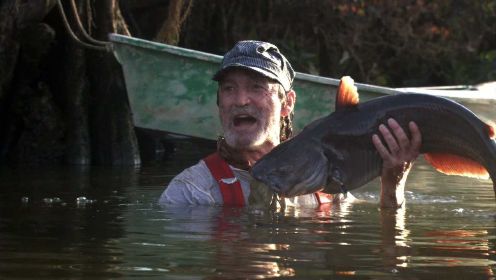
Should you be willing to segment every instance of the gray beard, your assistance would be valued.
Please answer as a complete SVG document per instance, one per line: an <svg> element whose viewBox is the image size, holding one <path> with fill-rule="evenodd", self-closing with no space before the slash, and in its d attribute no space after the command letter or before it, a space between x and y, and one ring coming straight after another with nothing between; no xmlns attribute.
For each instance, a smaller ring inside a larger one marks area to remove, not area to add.
<svg viewBox="0 0 496 280"><path fill-rule="evenodd" d="M274 120L268 120L269 123L264 123L260 129L255 133L247 137L244 135L239 135L231 130L228 125L223 124L224 136L227 144L232 147L239 148L252 148L263 145L267 140L277 144L279 143L279 139L280 123L279 118ZM275 130L271 132L271 127Z"/></svg>
<svg viewBox="0 0 496 280"><path fill-rule="evenodd" d="M223 123L221 118L225 141L228 145L235 148L254 148L263 144L268 140L276 144L279 144L280 124L280 118L269 118L252 106L246 106L244 107L235 107L229 110L229 120L234 119L234 116L242 114L253 116L258 121L257 125L260 125L259 130L257 130L256 134L249 135L249 137L244 137L234 132L231 128L232 123ZM273 126L274 131L270 131ZM267 121L260 123L263 120Z"/></svg>

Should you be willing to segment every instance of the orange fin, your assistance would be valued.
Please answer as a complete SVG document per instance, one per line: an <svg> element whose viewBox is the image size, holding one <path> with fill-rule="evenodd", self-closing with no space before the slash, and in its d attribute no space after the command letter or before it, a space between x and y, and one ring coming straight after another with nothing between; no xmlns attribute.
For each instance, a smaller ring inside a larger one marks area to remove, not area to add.
<svg viewBox="0 0 496 280"><path fill-rule="evenodd" d="M495 139L496 137L496 133L494 125L489 124L485 124L487 125L487 129L488 133L490 139Z"/></svg>
<svg viewBox="0 0 496 280"><path fill-rule="evenodd" d="M340 81L337 91L336 102L335 106L336 110L342 109L343 108L356 106L359 102L359 97L356 86L354 86L354 81L351 77L347 76L343 76Z"/></svg>
<svg viewBox="0 0 496 280"><path fill-rule="evenodd" d="M483 179L488 179L489 175L486 169L479 163L473 160L459 156L451 154L435 153L426 153L424 156L427 161L438 171L450 175L457 175L476 178Z"/></svg>

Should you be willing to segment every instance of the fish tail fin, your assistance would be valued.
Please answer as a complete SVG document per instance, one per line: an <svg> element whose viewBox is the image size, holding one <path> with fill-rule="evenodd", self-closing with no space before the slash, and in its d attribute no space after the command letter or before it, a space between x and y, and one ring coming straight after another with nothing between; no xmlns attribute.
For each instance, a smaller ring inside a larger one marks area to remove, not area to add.
<svg viewBox="0 0 496 280"><path fill-rule="evenodd" d="M490 179L489 173L486 168L479 163L471 159L470 159L456 155L443 153L425 153L424 156L427 162L428 162L438 171L445 174L452 175L456 175L476 178L483 179Z"/></svg>

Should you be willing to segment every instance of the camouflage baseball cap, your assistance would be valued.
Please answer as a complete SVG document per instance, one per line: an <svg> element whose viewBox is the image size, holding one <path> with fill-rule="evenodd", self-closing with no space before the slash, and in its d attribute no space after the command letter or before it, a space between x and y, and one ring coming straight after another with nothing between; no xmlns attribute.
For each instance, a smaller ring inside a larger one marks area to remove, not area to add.
<svg viewBox="0 0 496 280"><path fill-rule="evenodd" d="M295 74L294 70L288 60L282 55L277 47L270 43L258 41L248 40L238 42L231 50L226 53L222 61L220 70L213 76L213 80L218 81L221 79L226 70L232 67L238 67L252 70L257 72L268 78L272 79L280 83L286 92L291 89Z"/></svg>

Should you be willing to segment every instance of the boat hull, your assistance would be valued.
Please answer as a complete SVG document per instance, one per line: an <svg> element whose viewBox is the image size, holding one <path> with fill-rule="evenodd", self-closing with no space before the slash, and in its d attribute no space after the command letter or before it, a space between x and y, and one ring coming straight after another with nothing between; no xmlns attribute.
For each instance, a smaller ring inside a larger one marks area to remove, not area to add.
<svg viewBox="0 0 496 280"><path fill-rule="evenodd" d="M134 125L143 128L164 131L171 133L214 140L222 133L216 102L217 83L211 78L218 69L222 60L221 56L135 38L116 34L109 34L113 53L122 66L124 74L129 101L133 115ZM336 90L340 80L296 72L294 88L297 93L297 100L293 125L296 133L307 124L332 112L334 109ZM486 120L495 119L494 112L496 101L495 97L483 99L453 96L453 99L468 107ZM417 92L416 88L402 89L395 89L359 83L355 83L360 94L361 102L381 96ZM454 91L436 91L426 89L419 92L441 96L448 96Z"/></svg>

